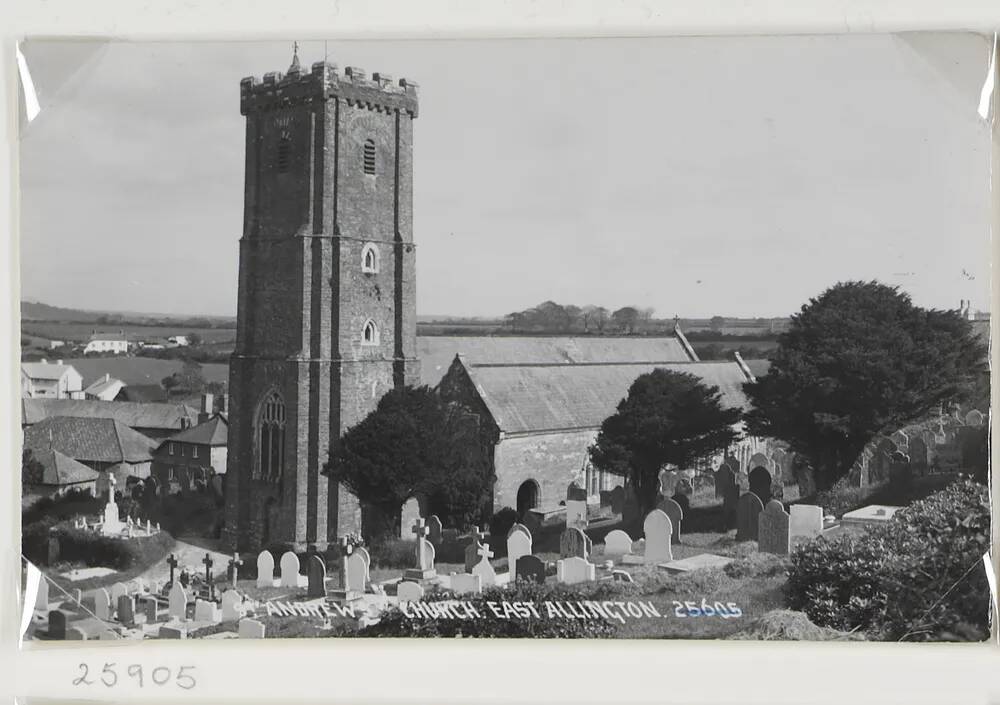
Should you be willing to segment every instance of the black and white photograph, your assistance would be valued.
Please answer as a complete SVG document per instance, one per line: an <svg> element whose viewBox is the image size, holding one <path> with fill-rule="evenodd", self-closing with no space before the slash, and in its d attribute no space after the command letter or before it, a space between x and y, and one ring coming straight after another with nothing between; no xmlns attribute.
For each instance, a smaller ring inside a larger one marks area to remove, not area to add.
<svg viewBox="0 0 1000 705"><path fill-rule="evenodd" d="M968 32L903 34L628 38L215 41L31 40L19 44L18 201L19 210L22 637L25 641L420 637L878 642L984 642L991 634L990 325L993 38Z"/></svg>

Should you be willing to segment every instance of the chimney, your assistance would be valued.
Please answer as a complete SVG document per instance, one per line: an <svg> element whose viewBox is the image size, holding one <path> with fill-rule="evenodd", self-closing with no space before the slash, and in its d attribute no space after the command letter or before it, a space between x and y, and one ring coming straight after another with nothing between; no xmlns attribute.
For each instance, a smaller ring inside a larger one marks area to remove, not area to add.
<svg viewBox="0 0 1000 705"><path fill-rule="evenodd" d="M228 414L228 407L229 397L228 393L223 393L220 398L220 413L224 414Z"/></svg>
<svg viewBox="0 0 1000 705"><path fill-rule="evenodd" d="M213 394L209 393L203 393L201 396L201 405L198 417L198 423L203 423L211 417L214 411L213 400L214 402Z"/></svg>

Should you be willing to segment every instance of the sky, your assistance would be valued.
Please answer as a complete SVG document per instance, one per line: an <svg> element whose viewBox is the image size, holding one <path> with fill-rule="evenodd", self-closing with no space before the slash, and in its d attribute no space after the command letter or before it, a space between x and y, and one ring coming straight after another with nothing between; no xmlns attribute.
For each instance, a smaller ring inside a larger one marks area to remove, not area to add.
<svg viewBox="0 0 1000 705"><path fill-rule="evenodd" d="M421 112L414 126L414 236L417 248L417 308L420 315L501 316L551 299L563 304L652 307L661 316L788 316L837 280L874 279L901 286L919 306L956 309L963 298L982 311L989 309L989 127L977 112L987 71L989 43L975 35L891 35L550 40L300 41L302 65L323 59L417 81ZM239 112L239 80L287 69L292 56L292 39L286 42L147 43L29 42L22 46L42 110L35 119L21 119L21 299L77 308L174 314L235 315L242 213L245 123Z"/></svg>

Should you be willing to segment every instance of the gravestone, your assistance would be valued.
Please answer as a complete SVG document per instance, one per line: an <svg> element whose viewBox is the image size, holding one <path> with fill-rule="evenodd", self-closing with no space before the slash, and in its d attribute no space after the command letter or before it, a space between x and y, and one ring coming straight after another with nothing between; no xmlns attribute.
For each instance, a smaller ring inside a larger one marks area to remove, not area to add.
<svg viewBox="0 0 1000 705"><path fill-rule="evenodd" d="M578 528L568 527L562 534L560 538L560 557L565 558L574 556L586 559L589 555L587 547L587 538L583 531Z"/></svg>
<svg viewBox="0 0 1000 705"><path fill-rule="evenodd" d="M480 551L481 560L472 568L471 573L480 577L482 586L485 587L497 585L497 579L495 570L489 560L494 554L489 549L489 544L481 544Z"/></svg>
<svg viewBox="0 0 1000 705"><path fill-rule="evenodd" d="M218 607L214 602L205 600L198 599L195 603L195 610L194 617L195 621L201 622L218 623L221 619Z"/></svg>
<svg viewBox="0 0 1000 705"><path fill-rule="evenodd" d="M356 548L347 559L346 564L346 574L343 587L348 592L354 591L363 593L367 586L369 575L369 566L359 548Z"/></svg>
<svg viewBox="0 0 1000 705"><path fill-rule="evenodd" d="M143 610L146 619L146 623L151 625L158 621L159 615L157 602L155 598L149 597L143 601Z"/></svg>
<svg viewBox="0 0 1000 705"><path fill-rule="evenodd" d="M271 553L266 550L262 550L257 557L257 573L256 588L272 587L274 582L274 559Z"/></svg>
<svg viewBox="0 0 1000 705"><path fill-rule="evenodd" d="M187 629L184 624L176 623L167 623L161 625L158 631L158 639L187 639Z"/></svg>
<svg viewBox="0 0 1000 705"><path fill-rule="evenodd" d="M58 537L54 535L49 536L47 546L48 549L47 554L47 565L53 566L60 560L60 543Z"/></svg>
<svg viewBox="0 0 1000 705"><path fill-rule="evenodd" d="M261 639L265 638L265 625L261 622L257 620L248 618L244 618L239 621L238 628L238 638L250 638Z"/></svg>
<svg viewBox="0 0 1000 705"><path fill-rule="evenodd" d="M592 581L596 580L596 566L585 559L580 557L569 557L557 561L557 579L560 583L569 584Z"/></svg>
<svg viewBox="0 0 1000 705"><path fill-rule="evenodd" d="M528 554L517 558L514 571L515 581L519 580L541 584L545 582L545 565L543 561L536 556Z"/></svg>
<svg viewBox="0 0 1000 705"><path fill-rule="evenodd" d="M754 540L758 539L758 516L763 510L763 505L759 497L754 492L747 492L739 498L737 505L737 526L736 541Z"/></svg>
<svg viewBox="0 0 1000 705"><path fill-rule="evenodd" d="M750 470L748 477L749 485L749 491L755 494L763 502L767 502L771 497L771 487L773 479L769 470L765 467L761 466L757 466Z"/></svg>
<svg viewBox="0 0 1000 705"><path fill-rule="evenodd" d="M619 515L623 513L625 501L625 492L623 487L620 485L611 489L609 495L611 509L612 513Z"/></svg>
<svg viewBox="0 0 1000 705"><path fill-rule="evenodd" d="M723 502L723 528L727 530L735 526L736 522L736 506L739 496L736 474L727 464L720 467L717 477L717 482L721 483L721 494Z"/></svg>
<svg viewBox="0 0 1000 705"><path fill-rule="evenodd" d="M465 572L471 572L472 568L479 562L480 558L479 551L481 544L473 537L470 543L464 548L464 564Z"/></svg>
<svg viewBox="0 0 1000 705"><path fill-rule="evenodd" d="M673 528L669 516L660 509L654 509L646 516L643 525L645 539L644 552L644 563L659 563L672 560L671 538L673 533Z"/></svg>
<svg viewBox="0 0 1000 705"><path fill-rule="evenodd" d="M524 525L520 523L514 523L508 531L507 535L508 539L514 532L520 532L529 537L530 539L531 534L528 528Z"/></svg>
<svg viewBox="0 0 1000 705"><path fill-rule="evenodd" d="M112 585L110 591L111 604L117 608L117 604L118 598L124 595L128 594L127 588L123 583L117 582Z"/></svg>
<svg viewBox="0 0 1000 705"><path fill-rule="evenodd" d="M604 542L604 556L618 556L631 554L633 541L629 535L624 530L616 529L609 532L605 537Z"/></svg>
<svg viewBox="0 0 1000 705"><path fill-rule="evenodd" d="M411 538L411 531L416 521L421 515L419 503L416 498L411 498L405 502L401 512L400 531L400 538L408 540Z"/></svg>
<svg viewBox="0 0 1000 705"><path fill-rule="evenodd" d="M133 595L120 595L117 600L116 607L117 621L126 626L133 626L135 623L135 604Z"/></svg>
<svg viewBox="0 0 1000 705"><path fill-rule="evenodd" d="M311 598L326 597L326 570L325 563L321 557L317 554L313 554L307 557L307 574L308 580L307 597Z"/></svg>
<svg viewBox="0 0 1000 705"><path fill-rule="evenodd" d="M922 477L928 474L929 464L929 457L928 448L924 438L920 436L916 436L910 440L909 447L909 452L910 464L913 474L918 477Z"/></svg>
<svg viewBox="0 0 1000 705"><path fill-rule="evenodd" d="M507 544L508 569L511 574L515 574L516 565L518 560L523 556L530 555L532 551L532 539L529 534L520 532L514 532L508 535Z"/></svg>
<svg viewBox="0 0 1000 705"><path fill-rule="evenodd" d="M397 591L397 597L400 603L419 602L423 599L425 592L423 586L416 582L408 581L403 581L398 584Z"/></svg>
<svg viewBox="0 0 1000 705"><path fill-rule="evenodd" d="M983 425L985 420L984 414L975 408L967 413L964 420L968 426L979 427Z"/></svg>
<svg viewBox="0 0 1000 705"><path fill-rule="evenodd" d="M788 555L790 548L790 516L784 509L781 502L772 499L758 516L758 550L762 553L769 553L781 555Z"/></svg>
<svg viewBox="0 0 1000 705"><path fill-rule="evenodd" d="M757 467L762 467L767 468L769 460L765 454L757 452L751 456L747 465L740 469L747 473Z"/></svg>
<svg viewBox="0 0 1000 705"><path fill-rule="evenodd" d="M587 493L586 489L582 488L574 481L569 486L567 490L566 500L568 501L573 500L586 502L587 498Z"/></svg>
<svg viewBox="0 0 1000 705"><path fill-rule="evenodd" d="M434 567L435 553L435 547L424 537L428 534L428 529L422 518L417 518L411 531L416 537L415 568L405 570L404 577L408 580L427 580L436 574Z"/></svg>
<svg viewBox="0 0 1000 705"><path fill-rule="evenodd" d="M612 504L611 499L611 491L607 490L601 490L599 493L599 499L600 505L602 509L610 509Z"/></svg>
<svg viewBox="0 0 1000 705"><path fill-rule="evenodd" d="M821 535L823 530L824 518L823 508L815 505L795 504L790 507L789 529L790 539L790 545L794 546L796 542L810 540Z"/></svg>
<svg viewBox="0 0 1000 705"><path fill-rule="evenodd" d="M891 484L897 487L907 487L912 481L912 473L908 456L898 451L892 454L889 458L889 480Z"/></svg>
<svg viewBox="0 0 1000 705"><path fill-rule="evenodd" d="M612 571L612 580L618 582L622 582L633 583L634 581L630 573L621 569L617 569Z"/></svg>
<svg viewBox="0 0 1000 705"><path fill-rule="evenodd" d="M298 587L298 582L300 566L299 560L295 553L288 551L281 556L280 563L280 583L281 587Z"/></svg>
<svg viewBox="0 0 1000 705"><path fill-rule="evenodd" d="M483 588L481 576L476 574L462 573L456 573L450 576L451 590L457 594L477 594L481 593Z"/></svg>
<svg viewBox="0 0 1000 705"><path fill-rule="evenodd" d="M586 527L587 523L587 505L586 501L578 500L566 500L566 514L565 523L566 527Z"/></svg>
<svg viewBox="0 0 1000 705"><path fill-rule="evenodd" d="M684 515L684 511L680 504L674 499L670 498L664 498L658 503L658 508L666 514L671 520L672 532L671 540L679 543L681 530L681 522Z"/></svg>
<svg viewBox="0 0 1000 705"><path fill-rule="evenodd" d="M664 496L669 497L675 493L677 485L681 478L680 472L672 470L661 470L658 476L660 491Z"/></svg>
<svg viewBox="0 0 1000 705"><path fill-rule="evenodd" d="M441 542L446 545L449 545L457 543L459 539L459 531L454 528L449 528L441 530Z"/></svg>
<svg viewBox="0 0 1000 705"><path fill-rule="evenodd" d="M440 518L436 515L431 515L427 520L427 526L428 530L427 539L436 547L441 545L442 541L442 524Z"/></svg>
<svg viewBox="0 0 1000 705"><path fill-rule="evenodd" d="M66 640L66 626L67 616L65 612L57 609L48 611L48 638L55 640Z"/></svg>
<svg viewBox="0 0 1000 705"><path fill-rule="evenodd" d="M168 614L170 618L182 621L186 619L188 598L186 591L180 581L175 581L169 593L168 605Z"/></svg>
<svg viewBox="0 0 1000 705"><path fill-rule="evenodd" d="M94 591L93 595L95 604L94 609L94 613L96 617L102 620L110 620L112 615L110 594L106 588L99 588Z"/></svg>
<svg viewBox="0 0 1000 705"><path fill-rule="evenodd" d="M242 596L236 590L228 590L222 594L221 603L221 621L238 621L243 615L242 603L243 604Z"/></svg>
<svg viewBox="0 0 1000 705"><path fill-rule="evenodd" d="M908 450L909 440L909 436L901 430L898 430L890 434L889 438L894 444L898 451L906 453Z"/></svg>

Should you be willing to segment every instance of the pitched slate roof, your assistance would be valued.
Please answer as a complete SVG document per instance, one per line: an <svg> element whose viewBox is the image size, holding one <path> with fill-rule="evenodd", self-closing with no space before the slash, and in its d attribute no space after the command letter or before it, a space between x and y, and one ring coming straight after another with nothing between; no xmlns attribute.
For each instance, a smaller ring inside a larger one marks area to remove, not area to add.
<svg viewBox="0 0 1000 705"><path fill-rule="evenodd" d="M521 365L464 365L475 388L501 430L509 434L529 433L598 427L616 408L637 377L658 368L662 368L695 374L705 383L719 388L724 406L746 409L749 403L741 387L748 379L737 363L732 361L643 364Z"/></svg>
<svg viewBox="0 0 1000 705"><path fill-rule="evenodd" d="M86 385L102 377L107 373L121 380L127 385L153 384L159 385L162 379L182 370L184 361L142 357L133 357L120 356L103 358L74 358L63 360L67 364L72 364L84 378ZM207 382L228 383L228 365L224 363L203 363L200 368Z"/></svg>
<svg viewBox="0 0 1000 705"><path fill-rule="evenodd" d="M122 382L110 376L108 379L100 379L87 386L84 390L85 394L90 394L96 396L98 396L110 389L122 384Z"/></svg>
<svg viewBox="0 0 1000 705"><path fill-rule="evenodd" d="M187 405L168 403L146 403L88 400L34 399L24 398L22 402L22 424L27 425L36 424L47 418L54 417L98 418L113 419L129 427L169 430L181 430L197 423L197 411Z"/></svg>
<svg viewBox="0 0 1000 705"><path fill-rule="evenodd" d="M122 401L141 402L166 402L168 398L167 392L158 384L134 384L132 385L127 385L118 393Z"/></svg>
<svg viewBox="0 0 1000 705"><path fill-rule="evenodd" d="M421 362L421 385L437 386L457 354L461 354L468 364L543 364L687 362L693 360L679 337L588 336L417 336L418 356Z"/></svg>
<svg viewBox="0 0 1000 705"><path fill-rule="evenodd" d="M54 449L37 449L32 452L33 457L42 465L43 469L42 485L52 485L61 486L93 481L100 477L100 473Z"/></svg>
<svg viewBox="0 0 1000 705"><path fill-rule="evenodd" d="M26 362L21 364L21 369L29 378L34 379L59 380L73 368L72 365L40 362Z"/></svg>
<svg viewBox="0 0 1000 705"><path fill-rule="evenodd" d="M225 419L219 416L214 416L208 420L168 438L163 442L178 442L216 446L226 446L228 436L228 425Z"/></svg>
<svg viewBox="0 0 1000 705"><path fill-rule="evenodd" d="M149 461L157 444L152 440L115 419L107 418L77 418L57 416L43 420L24 430L24 446L33 450L57 450L69 457L81 462L134 463Z"/></svg>

